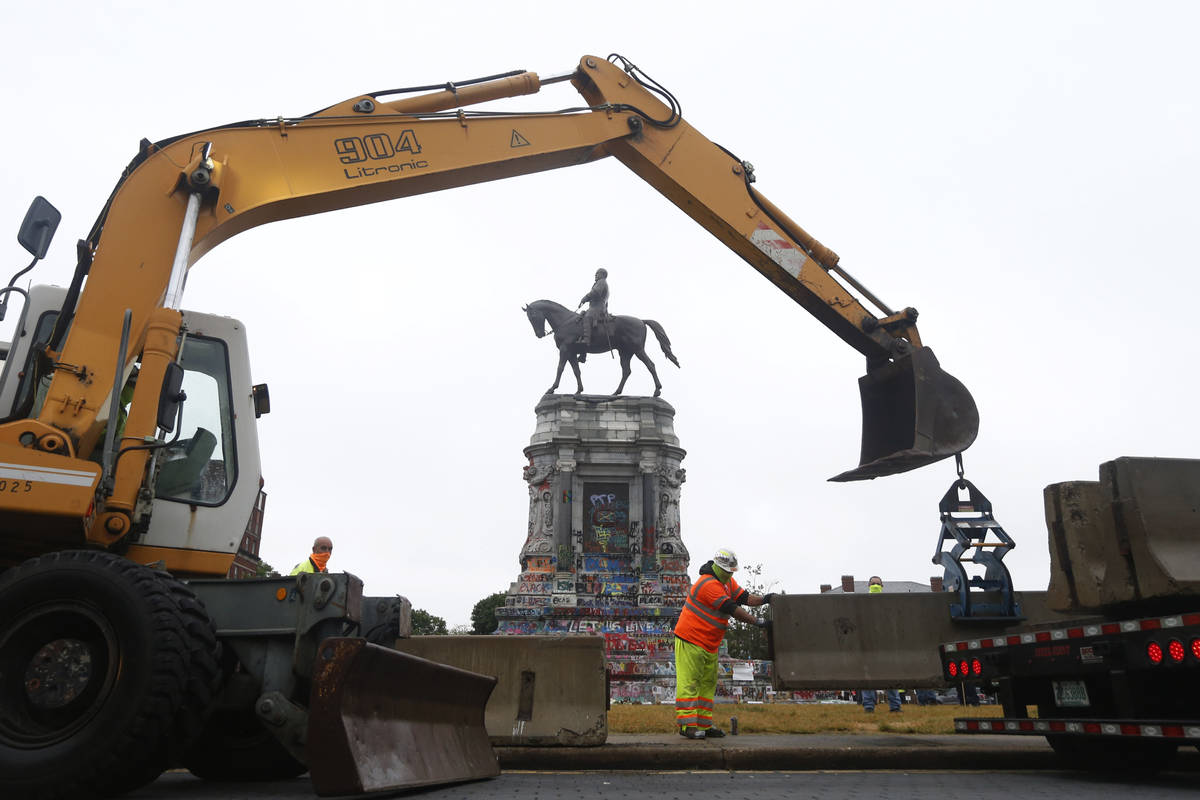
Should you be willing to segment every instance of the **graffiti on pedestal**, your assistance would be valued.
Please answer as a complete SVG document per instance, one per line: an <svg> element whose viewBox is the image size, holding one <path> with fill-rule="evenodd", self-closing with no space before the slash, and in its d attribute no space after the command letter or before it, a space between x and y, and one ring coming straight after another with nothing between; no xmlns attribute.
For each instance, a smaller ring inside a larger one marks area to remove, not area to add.
<svg viewBox="0 0 1200 800"><path fill-rule="evenodd" d="M676 558L668 556L659 556L658 561L658 568L663 572L686 573L689 563L689 559L685 557L683 558Z"/></svg>
<svg viewBox="0 0 1200 800"><path fill-rule="evenodd" d="M666 594L671 594L686 595L690 589L691 582L688 576L684 574L663 574L660 578L660 582L662 586L662 591Z"/></svg>
<svg viewBox="0 0 1200 800"><path fill-rule="evenodd" d="M630 571L629 558L620 556L595 556L585 555L582 559L582 571L588 573L621 573Z"/></svg>
<svg viewBox="0 0 1200 800"><path fill-rule="evenodd" d="M676 459L645 458L637 465L641 474L628 477L606 465L605 478L579 481L571 471L560 473L543 453L536 465L532 459L524 474L529 490L529 517L526 541L521 553L522 573L510 590L507 605L497 611L498 633L506 635L604 635L613 701L654 702L673 698L674 625L690 585L690 556L681 536L680 495L685 476ZM573 514L579 525L566 527ZM638 506L631 510L631 496Z"/></svg>
<svg viewBox="0 0 1200 800"><path fill-rule="evenodd" d="M636 579L631 575L617 573L595 575L583 574L579 576L575 583L576 589L580 594L588 594L600 597L623 597L632 599L635 593Z"/></svg>
<svg viewBox="0 0 1200 800"><path fill-rule="evenodd" d="M630 550L629 487L627 483L585 483L584 488L584 514L583 553L628 554Z"/></svg>

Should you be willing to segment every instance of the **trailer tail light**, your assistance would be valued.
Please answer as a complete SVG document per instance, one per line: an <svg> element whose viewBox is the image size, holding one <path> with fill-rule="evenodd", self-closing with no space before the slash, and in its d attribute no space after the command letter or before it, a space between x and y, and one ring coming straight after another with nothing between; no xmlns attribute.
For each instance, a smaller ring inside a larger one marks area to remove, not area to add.
<svg viewBox="0 0 1200 800"><path fill-rule="evenodd" d="M957 677L958 673L958 667L957 662L951 660L948 664L948 672L950 677Z"/></svg>
<svg viewBox="0 0 1200 800"><path fill-rule="evenodd" d="M1192 654L1194 658L1200 660L1200 638L1192 639L1190 648Z"/></svg>
<svg viewBox="0 0 1200 800"><path fill-rule="evenodd" d="M966 660L962 660L959 664L960 674L962 677L966 677L968 674L968 663Z"/></svg>
<svg viewBox="0 0 1200 800"><path fill-rule="evenodd" d="M981 675L982 671L982 666L981 661L977 658L973 658L971 664L971 670L973 675L977 676ZM1181 646L1181 658L1182 656L1182 644Z"/></svg>
<svg viewBox="0 0 1200 800"><path fill-rule="evenodd" d="M1168 652L1172 661L1176 663L1180 663L1184 660L1185 654L1185 648L1181 641L1177 640L1171 640L1168 645Z"/></svg>
<svg viewBox="0 0 1200 800"><path fill-rule="evenodd" d="M1156 642L1150 642L1146 649L1147 655L1153 664L1159 664L1163 661L1164 653L1162 647Z"/></svg>

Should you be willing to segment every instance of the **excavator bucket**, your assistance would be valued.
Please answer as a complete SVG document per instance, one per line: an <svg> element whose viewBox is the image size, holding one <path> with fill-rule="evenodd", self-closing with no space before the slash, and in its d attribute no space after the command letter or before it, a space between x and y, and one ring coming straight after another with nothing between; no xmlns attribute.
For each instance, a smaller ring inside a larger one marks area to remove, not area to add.
<svg viewBox="0 0 1200 800"><path fill-rule="evenodd" d="M306 749L311 781L318 796L348 795L382 791L394 791L494 777L500 773L484 724L484 710L497 679L375 645L358 638L329 638L321 643L314 667Z"/></svg>
<svg viewBox="0 0 1200 800"><path fill-rule="evenodd" d="M859 380L863 419L860 466L829 479L833 481L855 481L890 475L914 469L963 451L973 443L978 431L979 416L974 400L963 384L942 369L932 351L925 347L916 347L910 354L871 370Z"/></svg>

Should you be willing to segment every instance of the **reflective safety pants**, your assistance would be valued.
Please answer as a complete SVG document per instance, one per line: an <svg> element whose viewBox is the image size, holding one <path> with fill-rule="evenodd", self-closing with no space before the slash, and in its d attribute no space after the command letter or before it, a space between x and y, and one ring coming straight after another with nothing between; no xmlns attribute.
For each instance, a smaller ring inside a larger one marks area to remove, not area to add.
<svg viewBox="0 0 1200 800"><path fill-rule="evenodd" d="M717 684L718 655L677 637L675 637L676 711L677 722L680 727L696 726L702 729L710 728L712 724L715 691Z"/></svg>

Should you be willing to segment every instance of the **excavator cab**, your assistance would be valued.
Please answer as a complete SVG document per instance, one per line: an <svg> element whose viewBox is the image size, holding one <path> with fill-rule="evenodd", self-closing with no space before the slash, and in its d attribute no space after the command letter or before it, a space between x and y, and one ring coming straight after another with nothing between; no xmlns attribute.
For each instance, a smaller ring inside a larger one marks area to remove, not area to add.
<svg viewBox="0 0 1200 800"><path fill-rule="evenodd" d="M863 422L860 463L858 467L835 476L829 480L840 482L872 479L912 470L963 451L973 443L978 432L979 416L973 397L960 381L942 369L932 350L927 347L913 347L907 354L872 367L859 380Z"/></svg>

